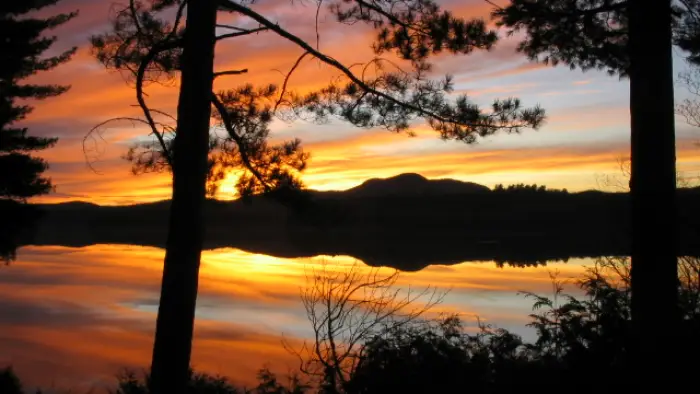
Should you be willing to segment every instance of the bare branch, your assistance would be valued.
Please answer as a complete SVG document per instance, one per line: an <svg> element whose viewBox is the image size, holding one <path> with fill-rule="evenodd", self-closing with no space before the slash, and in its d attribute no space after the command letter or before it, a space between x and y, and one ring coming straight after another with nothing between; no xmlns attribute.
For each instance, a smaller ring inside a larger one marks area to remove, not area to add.
<svg viewBox="0 0 700 394"><path fill-rule="evenodd" d="M247 29L241 28L236 26L223 24L216 24L215 27L219 28L223 28L238 31L245 31L249 29Z"/></svg>
<svg viewBox="0 0 700 394"><path fill-rule="evenodd" d="M214 78L221 77L219 76L239 75L243 74L248 72L248 69L244 69L240 70L231 70L219 72L215 72L214 74Z"/></svg>
<svg viewBox="0 0 700 394"><path fill-rule="evenodd" d="M232 38L244 36L268 30L268 28L264 27L258 27L260 28L250 29L239 29L238 31L217 36L216 39L218 41L230 38Z"/></svg>
<svg viewBox="0 0 700 394"><path fill-rule="evenodd" d="M168 118L173 121L176 122L177 120L174 116L164 111L152 108L149 108L150 112L158 114ZM139 107L141 106L135 105L131 105L134 106Z"/></svg>
<svg viewBox="0 0 700 394"><path fill-rule="evenodd" d="M276 111L282 102L287 90L288 83L291 76L298 67L303 59L310 53L307 51L302 54L296 61L292 67L285 76L281 91L278 99L274 106L274 110Z"/></svg>
<svg viewBox="0 0 700 394"><path fill-rule="evenodd" d="M134 25L139 35L142 35L143 33L138 15L137 9L136 0L130 0L129 3L129 8L131 15L132 18L134 22Z"/></svg>
<svg viewBox="0 0 700 394"><path fill-rule="evenodd" d="M487 3L491 5L496 9L498 10L502 10L503 8L497 4L490 0L483 0Z"/></svg>
<svg viewBox="0 0 700 394"><path fill-rule="evenodd" d="M694 127L700 127L700 68L699 68L688 61L689 71L681 72L678 76L678 80L687 91L695 97L689 98L685 98L681 103L677 104L675 110L677 114L683 116L685 119L686 123Z"/></svg>
<svg viewBox="0 0 700 394"><path fill-rule="evenodd" d="M97 160L103 152L98 146L98 139L105 142L104 138L101 132L102 127L110 123L121 121L128 121L133 124L140 123L145 125L151 128L151 124L147 121L141 118L133 117L114 117L116 118L109 119L98 124L89 130L83 138L82 143L83 154L87 158L86 163L93 172L100 174L100 173L93 165L93 161ZM93 150L98 153L92 155L89 153ZM167 125L159 124L163 127L167 127ZM154 122L154 126L160 123Z"/></svg>
<svg viewBox="0 0 700 394"><path fill-rule="evenodd" d="M167 40L174 38L174 35L178 33L177 32L181 23L182 18L184 11L185 8L187 4L187 0L182 0L182 1L176 13L175 19L172 30L171 31L167 38Z"/></svg>
<svg viewBox="0 0 700 394"><path fill-rule="evenodd" d="M414 31L423 34L428 34L430 33L413 24L406 23L398 18L390 12L388 12L379 6L373 1L369 2L364 0L355 0L359 5L366 8L374 11L386 18L391 23L402 27L410 31Z"/></svg>
<svg viewBox="0 0 700 394"><path fill-rule="evenodd" d="M141 62L137 71L136 80L136 95L138 103L142 110L149 126L150 126L152 132L156 137L163 151L163 154L171 168L173 166L172 157L162 134L158 130L150 110L145 101L143 89L144 76L149 63L154 60L157 54L161 49L155 45Z"/></svg>
<svg viewBox="0 0 700 394"><path fill-rule="evenodd" d="M301 290L301 298L314 334L314 342L311 348L306 346L299 350L288 349L301 360L300 372L322 379L331 386L340 389L351 379L364 351L366 343L375 336L417 321L426 312L442 300L442 295L438 295L434 289L429 288L417 292L410 288L402 289L397 286L399 275L398 271L383 275L378 268L368 268L356 263L346 269L332 270L324 261L319 268L314 267L306 271L307 286Z"/></svg>
<svg viewBox="0 0 700 394"><path fill-rule="evenodd" d="M319 19L320 11L322 6L323 0L317 0L317 6L315 16L315 23L316 43L316 47L319 51L320 49L320 44L319 23Z"/></svg>

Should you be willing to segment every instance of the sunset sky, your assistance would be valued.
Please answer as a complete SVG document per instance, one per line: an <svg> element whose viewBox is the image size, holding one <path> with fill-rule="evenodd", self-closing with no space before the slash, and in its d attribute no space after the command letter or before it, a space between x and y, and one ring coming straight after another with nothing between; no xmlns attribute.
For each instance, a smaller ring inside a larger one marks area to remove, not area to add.
<svg viewBox="0 0 700 394"><path fill-rule="evenodd" d="M547 124L538 131L526 130L520 135L501 134L481 140L477 145L441 141L429 127L418 124L413 138L380 130L359 129L338 121L320 125L299 121L291 123L276 120L273 126L274 139L301 138L312 159L303 179L309 187L319 189L346 189L373 177L386 177L405 172L418 172L429 178L454 178L492 186L498 183L535 183L573 190L600 188L599 176L619 172L615 161L627 154L629 133L628 83L601 72L572 71L565 67L553 68L531 63L515 51L516 39L504 39L492 51L463 56L443 55L435 60L435 76L454 74L457 92L468 93L476 103L488 105L494 98L519 97L526 106L541 104L548 112ZM120 158L132 141L145 134L144 130L122 122L102 131L104 139L97 147L102 151L93 169L88 168L82 147L84 135L95 125L112 117L136 115L134 91L118 73L108 71L89 54L89 36L108 30L113 1L65 0L45 12L80 10L80 16L54 32L60 37L55 50L78 46L80 50L72 61L50 72L39 75L32 81L68 84L73 88L63 96L38 103L35 111L25 123L34 134L61 137L58 146L41 154L51 163L50 175L57 187L56 193L36 200L47 202L83 200L104 204L123 204L164 199L170 195L168 174L131 175L128 163ZM216 61L218 70L248 68L248 74L217 80L217 90L247 83L282 83L282 73L287 71L303 51L272 33L264 34L219 44ZM321 15L319 29L321 50L347 64L370 60L373 32L365 27L340 25L330 17ZM262 0L254 8L296 35L314 42L315 2L298 2ZM693 144L700 134L677 117L679 170L691 175L700 168L700 151ZM336 73L315 61L306 60L291 80L292 87L303 91L326 84ZM177 86L150 85L147 90L149 106L174 113ZM445 8L465 17L487 17L491 6L481 0L440 1ZM234 177L230 177L223 186L219 198L232 198ZM676 53L676 72L685 68L680 54ZM677 98L681 99L688 94L678 87Z"/></svg>
<svg viewBox="0 0 700 394"><path fill-rule="evenodd" d="M360 129L337 120L325 124L277 119L272 123L274 141L299 137L312 159L302 177L308 187L323 190L344 190L370 179L414 172L429 178L451 178L493 186L499 183L533 183L574 191L617 188L600 180L608 175L625 184L617 162L629 153L629 83L599 71L584 72L532 63L516 51L518 36L501 40L494 50L463 56L443 54L433 59L435 77L453 75L456 93L466 93L476 102L487 107L497 98L519 97L526 108L539 104L548 111L547 123L538 131L526 129L519 136L500 133L471 144L440 140L437 133L419 121L412 129L414 137L376 129ZM16 261L0 270L0 366L12 365L29 385L72 388L79 393L114 381L114 373L123 368L149 365L165 250L135 245L27 246L20 247ZM48 161L57 192L31 200L35 202L87 201L107 205L130 204L170 198L170 175L166 173L135 176L123 156L129 146L149 134L143 127L121 120L100 129L97 138L84 139L93 127L111 118L139 116L134 90L122 74L105 69L90 53L89 37L108 31L116 0L61 0L58 5L40 11L45 16L80 10L80 15L55 31L58 41L51 51L56 54L76 45L79 49L73 60L27 82L72 85L65 95L33 103L35 110L23 123L34 136L59 137L58 145L41 153ZM359 262L350 256L319 256L295 259L267 256L230 248L202 251L192 364L196 370L227 375L237 382L251 383L257 369L269 362L280 371L296 369L297 363L281 344L283 336L295 347L312 335L299 293L312 277L307 269L324 265L341 271ZM572 259L566 262L550 262L544 267L499 267L491 262L465 262L451 265L433 264L416 272L403 272L397 284L402 288L422 289L430 286L446 296L430 313L458 313L473 331L478 321L511 330L531 341L536 333L528 324L532 302L517 291L552 295L552 275L564 281L566 292L580 297L582 291L574 285L594 259ZM216 70L249 69L246 74L216 79L217 91L246 84L278 84L303 51L271 32L217 44ZM374 32L367 26L338 24L330 15L321 12L318 26L319 50L348 65L371 61ZM258 0L253 8L296 35L316 44L316 0ZM677 117L679 171L688 178L700 173L700 132ZM307 57L290 81L290 88L305 92L325 86L339 73ZM176 80L146 86L148 107L175 114L178 90ZM482 0L436 0L458 16L487 18L493 6ZM234 199L235 173L223 183L218 198ZM254 27L251 23L222 15L219 22ZM675 74L686 69L681 53L674 53ZM679 85L676 99L690 97ZM364 273L372 268L359 264Z"/></svg>

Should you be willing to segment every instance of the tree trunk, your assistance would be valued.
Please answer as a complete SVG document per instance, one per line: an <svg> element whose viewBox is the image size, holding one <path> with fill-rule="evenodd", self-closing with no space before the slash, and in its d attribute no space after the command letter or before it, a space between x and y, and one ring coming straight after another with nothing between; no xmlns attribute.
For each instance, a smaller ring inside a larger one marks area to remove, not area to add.
<svg viewBox="0 0 700 394"><path fill-rule="evenodd" d="M676 190L674 114L670 0L643 1L631 0L629 14L630 94L631 128L631 172L632 232L631 271L633 348L632 352L635 381L648 389L653 382L655 386L666 388L675 379L663 372L673 370L675 344L672 339L679 327L677 259L676 252Z"/></svg>
<svg viewBox="0 0 700 394"><path fill-rule="evenodd" d="M160 300L156 328L151 371L151 391L156 394L177 394L185 392L188 379L198 282L198 276L203 238L203 210L207 169L207 164L215 38L216 0L189 1L182 59L181 81L177 115L177 130L173 151L173 189Z"/></svg>

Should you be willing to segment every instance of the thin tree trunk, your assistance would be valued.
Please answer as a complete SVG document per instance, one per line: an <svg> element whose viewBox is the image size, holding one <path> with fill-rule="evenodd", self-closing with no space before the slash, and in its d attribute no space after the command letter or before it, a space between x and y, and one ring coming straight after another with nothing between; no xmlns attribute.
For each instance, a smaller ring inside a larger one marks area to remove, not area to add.
<svg viewBox="0 0 700 394"><path fill-rule="evenodd" d="M152 392L156 394L179 394L185 392L188 379L198 282L198 277L203 237L203 217L202 212L205 199L209 129L211 109L210 98L212 93L216 13L216 0L198 0L189 2L182 58L181 81L177 115L177 131L173 151L173 190L161 291L152 361L151 382Z"/></svg>
<svg viewBox="0 0 700 394"><path fill-rule="evenodd" d="M673 338L679 327L677 262L676 249L676 188L674 111L670 0L641 1L631 0L629 13L631 144L631 163L632 249L631 253L632 269L632 305L634 381L649 389L650 384L668 389L674 378L664 373L673 370L675 345Z"/></svg>

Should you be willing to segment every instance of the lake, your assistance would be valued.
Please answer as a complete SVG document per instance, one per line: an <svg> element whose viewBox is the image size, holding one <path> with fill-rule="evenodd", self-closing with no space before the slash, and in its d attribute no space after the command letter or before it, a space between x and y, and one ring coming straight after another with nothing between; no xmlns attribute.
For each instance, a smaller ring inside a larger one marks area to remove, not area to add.
<svg viewBox="0 0 700 394"><path fill-rule="evenodd" d="M84 247L28 246L18 249L17 260L0 270L0 365L12 364L28 386L66 388L81 391L113 385L117 373L124 368L143 368L149 364L157 307L164 250L153 247L101 244ZM336 270L347 269L358 261L348 256L318 256L310 258L281 258L245 252L239 249L223 248L203 252L192 364L195 369L225 375L240 383L252 383L256 370L265 365L283 373L296 368L293 357L282 347L282 339L298 345L312 334L300 298L300 289L306 285L306 272L324 263ZM493 262L468 262L451 265L432 265L415 272L402 272L398 284L420 288L431 286L448 292L443 301L432 313L457 312L474 330L477 316L483 322L512 330L528 339L534 338L534 331L526 327L532 302L516 292L523 290L548 295L552 293L550 274L557 271L559 279L576 279L593 263L593 259L573 259L565 263L551 263L544 267L499 267ZM572 283L566 288L570 294L580 294ZM382 273L391 273L391 269L381 268Z"/></svg>

